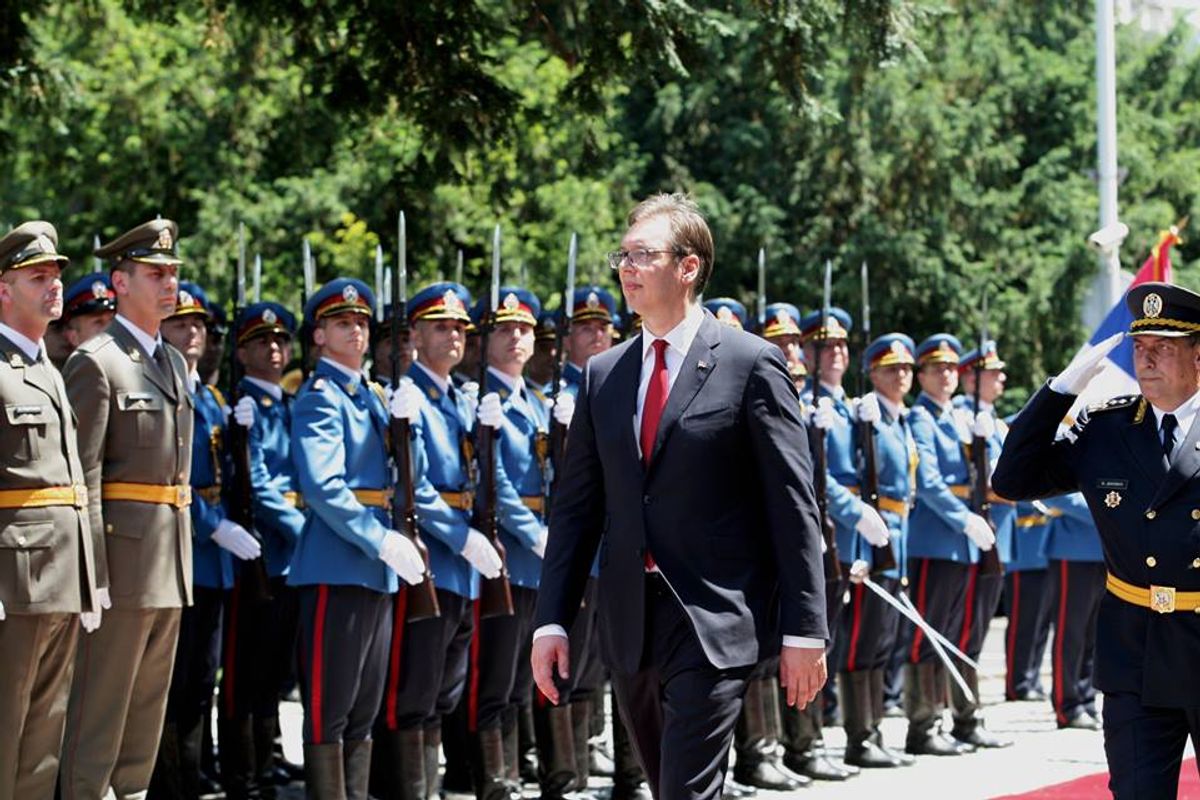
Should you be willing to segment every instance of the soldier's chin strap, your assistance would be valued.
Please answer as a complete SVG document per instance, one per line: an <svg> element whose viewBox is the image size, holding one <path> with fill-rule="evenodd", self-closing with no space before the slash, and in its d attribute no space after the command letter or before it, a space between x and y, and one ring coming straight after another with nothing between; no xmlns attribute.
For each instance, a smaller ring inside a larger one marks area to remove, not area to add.
<svg viewBox="0 0 1200 800"><path fill-rule="evenodd" d="M956 667L947 650L978 672L979 664L950 642L924 619L903 593L898 599L871 579L869 574L870 568L864 560L858 560L851 566L850 575L851 582L861 583L915 624L928 636L932 647L957 684L973 704L978 702L965 680Z"/></svg>

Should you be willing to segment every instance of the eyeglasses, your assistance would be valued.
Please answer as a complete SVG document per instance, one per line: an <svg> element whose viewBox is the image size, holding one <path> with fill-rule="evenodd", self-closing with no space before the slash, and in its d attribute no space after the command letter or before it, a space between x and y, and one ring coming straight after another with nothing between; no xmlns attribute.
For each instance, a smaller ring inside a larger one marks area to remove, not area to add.
<svg viewBox="0 0 1200 800"><path fill-rule="evenodd" d="M650 267L654 261L654 256L667 253L682 256L688 253L681 248L661 249L646 249L641 248L632 250L619 250L608 252L607 259L610 267L615 270L619 269L627 259L631 265L638 269L644 269Z"/></svg>

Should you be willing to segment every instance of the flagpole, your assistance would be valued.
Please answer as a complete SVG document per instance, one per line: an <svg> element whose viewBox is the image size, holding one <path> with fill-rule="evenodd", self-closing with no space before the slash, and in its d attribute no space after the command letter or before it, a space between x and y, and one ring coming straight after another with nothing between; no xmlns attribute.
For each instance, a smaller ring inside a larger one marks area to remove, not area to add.
<svg viewBox="0 0 1200 800"><path fill-rule="evenodd" d="M1103 229L1118 222L1118 188L1119 180L1117 150L1117 105L1115 78L1115 37L1114 0L1096 0L1096 75L1097 97L1097 178L1099 194L1099 228ZM1109 309L1121 298L1119 248L1112 248L1100 253L1098 282L1102 309Z"/></svg>

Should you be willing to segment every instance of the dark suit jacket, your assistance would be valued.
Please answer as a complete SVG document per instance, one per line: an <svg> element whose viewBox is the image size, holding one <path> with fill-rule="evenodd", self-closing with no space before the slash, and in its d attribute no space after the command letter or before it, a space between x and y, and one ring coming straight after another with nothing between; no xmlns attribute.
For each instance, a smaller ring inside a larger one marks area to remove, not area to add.
<svg viewBox="0 0 1200 800"><path fill-rule="evenodd" d="M602 656L613 670L635 673L642 655L645 602L644 556L647 545L682 604L710 663L722 669L753 664L779 651L782 634L827 638L822 559L806 429L794 387L779 349L753 335L727 328L707 313L668 397L648 471L639 459L633 423L642 364L642 340L640 336L589 360L568 437L563 470L556 487L537 606L537 626L554 623L569 627L577 611L594 557L599 548L598 609Z"/></svg>
<svg viewBox="0 0 1200 800"><path fill-rule="evenodd" d="M1168 467L1163 456L1154 413L1141 396L1120 397L1082 413L1068 437L1055 441L1056 429L1075 399L1042 387L1013 422L993 477L993 489L1007 498L1022 500L1076 491L1083 492L1099 532L1108 570L1118 578L1141 587L1172 586L1179 591L1200 592L1200 423L1194 423ZM1106 692L1137 692L1146 706L1200 708L1200 682L1192 677L1200 657L1200 615L1186 610L1163 614L1126 602L1106 592L1101 602L1096 639L1096 687Z"/></svg>

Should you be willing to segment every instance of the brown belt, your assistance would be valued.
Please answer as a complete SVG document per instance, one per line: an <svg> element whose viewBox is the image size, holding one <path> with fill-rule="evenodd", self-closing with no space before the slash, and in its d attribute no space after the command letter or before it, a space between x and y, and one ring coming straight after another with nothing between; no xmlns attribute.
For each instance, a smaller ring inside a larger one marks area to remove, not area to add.
<svg viewBox="0 0 1200 800"><path fill-rule="evenodd" d="M85 485L45 487L30 489L10 489L0 490L0 509L28 508L58 506L72 506L76 508L85 508L87 504L87 489Z"/></svg>
<svg viewBox="0 0 1200 800"><path fill-rule="evenodd" d="M124 482L112 482L102 484L102 500L141 502L141 503L170 505L179 508L185 508L191 504L192 487L183 485L164 485Z"/></svg>
<svg viewBox="0 0 1200 800"><path fill-rule="evenodd" d="M451 508L462 511L472 511L474 503L474 493L470 491L455 492L451 491L438 492L440 496Z"/></svg>

